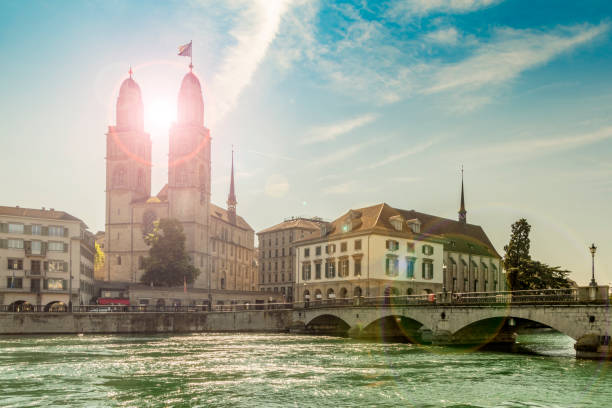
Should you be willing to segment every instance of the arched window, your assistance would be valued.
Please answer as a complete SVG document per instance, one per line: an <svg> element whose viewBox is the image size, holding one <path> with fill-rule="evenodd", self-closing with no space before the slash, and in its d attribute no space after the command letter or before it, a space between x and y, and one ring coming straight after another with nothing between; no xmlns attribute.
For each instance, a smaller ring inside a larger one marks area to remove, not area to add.
<svg viewBox="0 0 612 408"><path fill-rule="evenodd" d="M305 290L303 293L303 299L306 301L310 300L310 292L309 290Z"/></svg>
<svg viewBox="0 0 612 408"><path fill-rule="evenodd" d="M335 298L335 294L333 289L331 288L330 287L327 291L327 298L329 299L333 299Z"/></svg>
<svg viewBox="0 0 612 408"><path fill-rule="evenodd" d="M361 287L357 286L356 288L355 286L354 292L354 296L357 297L361 297L362 295L362 291Z"/></svg>
<svg viewBox="0 0 612 408"><path fill-rule="evenodd" d="M343 287L343 289L342 287L339 293L339 297L342 298L347 298L347 293L348 293L347 289Z"/></svg>
<svg viewBox="0 0 612 408"><path fill-rule="evenodd" d="M116 168L115 169L113 175L113 186L116 187L124 187L126 184L126 170L124 166L120 166Z"/></svg>
<svg viewBox="0 0 612 408"><path fill-rule="evenodd" d="M408 288L406 291L406 294L409 295L413 295L414 292L412 288Z"/></svg>

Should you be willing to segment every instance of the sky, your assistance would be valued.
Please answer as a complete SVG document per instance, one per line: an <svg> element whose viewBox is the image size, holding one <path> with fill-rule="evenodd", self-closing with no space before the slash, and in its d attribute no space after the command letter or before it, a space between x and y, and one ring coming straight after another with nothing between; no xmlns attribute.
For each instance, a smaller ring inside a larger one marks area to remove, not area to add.
<svg viewBox="0 0 612 408"><path fill-rule="evenodd" d="M612 282L612 11L611 1L473 0L308 1L304 0L76 1L0 1L0 151L1 205L63 210L82 219L93 232L105 229L105 133L114 120L117 92L131 65L143 94L146 130L153 140L153 194L163 187L167 178L168 128L176 116L176 98L190 59L176 56L178 46L193 40L193 65L203 85L206 126L212 130L212 202L224 206L227 199L232 145L236 152L236 189L239 212L256 232L292 216L318 216L331 221L350 209L381 203L456 219L459 207L461 171L463 165L468 222L482 226L501 255L509 237L511 224L523 216L531 225L531 254L534 259L571 270L571 278L586 285L591 273L590 243L597 244L596 277L600 283Z"/></svg>

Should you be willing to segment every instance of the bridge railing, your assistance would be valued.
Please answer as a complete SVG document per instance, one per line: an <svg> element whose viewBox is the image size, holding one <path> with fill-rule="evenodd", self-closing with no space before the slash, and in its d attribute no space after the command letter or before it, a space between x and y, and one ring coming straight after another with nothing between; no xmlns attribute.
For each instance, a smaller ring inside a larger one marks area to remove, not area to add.
<svg viewBox="0 0 612 408"><path fill-rule="evenodd" d="M443 294L439 294L438 303L447 303L459 305L472 304L535 304L550 303L554 304L567 303L576 303L579 301L578 290L575 288L567 288L565 289L520 290L518 291L492 292L480 292Z"/></svg>

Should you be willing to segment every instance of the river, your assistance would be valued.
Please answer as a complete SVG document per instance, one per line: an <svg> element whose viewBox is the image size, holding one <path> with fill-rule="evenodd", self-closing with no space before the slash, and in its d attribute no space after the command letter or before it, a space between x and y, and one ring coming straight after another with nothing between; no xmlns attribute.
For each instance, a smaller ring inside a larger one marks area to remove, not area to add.
<svg viewBox="0 0 612 408"><path fill-rule="evenodd" d="M394 343L371 343L342 338L302 336L285 334L249 334L203 333L184 335L113 335L0 337L0 407L64 406L103 407L113 406L136 407L257 407L353 406L464 407L612 407L612 363L574 359L573 340L556 332L542 333L520 335L519 343L535 353L507 353Z"/></svg>

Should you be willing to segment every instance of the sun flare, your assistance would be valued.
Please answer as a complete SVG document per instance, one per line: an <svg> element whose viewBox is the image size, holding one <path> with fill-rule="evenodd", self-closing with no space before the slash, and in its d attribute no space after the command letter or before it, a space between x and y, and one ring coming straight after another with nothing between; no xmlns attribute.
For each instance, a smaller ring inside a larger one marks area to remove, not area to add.
<svg viewBox="0 0 612 408"><path fill-rule="evenodd" d="M151 132L162 131L167 131L169 128L172 122L176 120L176 106L170 100L163 98L156 98L146 103L145 101L145 128Z"/></svg>

